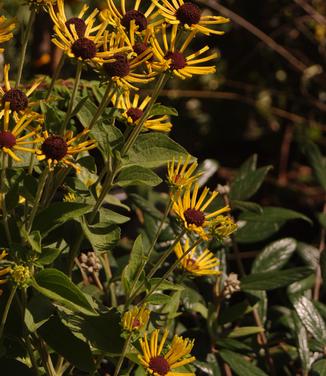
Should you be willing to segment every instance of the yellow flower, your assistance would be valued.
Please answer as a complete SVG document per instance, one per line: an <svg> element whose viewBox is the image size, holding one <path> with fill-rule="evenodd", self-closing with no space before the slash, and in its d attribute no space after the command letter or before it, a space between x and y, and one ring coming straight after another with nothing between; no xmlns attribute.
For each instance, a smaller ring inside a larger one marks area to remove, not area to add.
<svg viewBox="0 0 326 376"><path fill-rule="evenodd" d="M142 0L135 0L133 8L127 10L125 0L121 0L120 11L116 6L114 0L107 0L108 9L101 12L102 19L107 20L111 25L116 26L121 26L131 33L129 35L136 33L142 33L150 26L156 25L162 22L163 18L157 19L160 13L156 9L155 13L154 11L156 7L152 2L144 1L145 5L147 9L143 11L141 6Z"/></svg>
<svg viewBox="0 0 326 376"><path fill-rule="evenodd" d="M190 78L194 75L203 75L215 73L216 69L214 65L210 66L206 66L198 65L214 59L218 57L218 53L213 53L203 57L198 58L210 49L207 45L194 53L188 55L184 52L196 34L195 30L191 32L182 43L180 48L176 47L178 29L178 25L172 25L172 30L168 37L166 29L168 25L164 24L161 27L161 33L155 33L153 33L150 39L151 41L154 56L157 60L152 62L152 69L159 71L171 71L173 74L182 79ZM160 43L157 36L161 34L162 40Z"/></svg>
<svg viewBox="0 0 326 376"><path fill-rule="evenodd" d="M112 99L112 103L116 108L124 110L123 117L130 125L137 126L140 120L143 115L145 110L151 99L151 96L146 96L141 102L138 94L131 95L130 91L126 91L120 95L114 95ZM168 132L171 130L172 126L168 116L166 115L161 116L149 115L146 120L144 124L144 128L157 131Z"/></svg>
<svg viewBox="0 0 326 376"><path fill-rule="evenodd" d="M144 304L141 308L140 308L136 306L131 309L124 314L122 320L122 325L125 330L129 331L138 330L145 327L147 324L149 319L150 313L150 312L146 307Z"/></svg>
<svg viewBox="0 0 326 376"><path fill-rule="evenodd" d="M159 342L158 338L160 330L153 330L149 343L147 338L147 334L144 335L144 338L140 340L140 344L143 354L138 356L141 363L149 374L156 376L195 376L195 373L185 372L174 372L173 370L180 367L195 361L195 356L189 356L195 342L188 339L184 339L180 336L175 335L168 350L164 351L164 347L168 334L168 330L164 330L160 343Z"/></svg>
<svg viewBox="0 0 326 376"><path fill-rule="evenodd" d="M224 221L225 217L220 214L230 211L229 206L225 206L220 209L208 214L204 210L211 204L218 194L219 192L213 191L208 199L206 199L209 192L209 188L205 187L199 198L198 197L199 183L194 183L194 190L191 194L191 186L187 187L186 191L182 195L178 195L174 198L173 209L178 218L182 221L184 228L190 232L197 233L203 240L207 240L213 236L212 230L215 229L216 224L221 222L221 216Z"/></svg>
<svg viewBox="0 0 326 376"><path fill-rule="evenodd" d="M97 69L101 71L104 80L114 81L117 86L121 87L125 90L139 90L134 84L146 84L154 79L157 74L156 72L150 73L136 73L136 70L139 68L153 56L152 52L150 48L147 48L143 51L139 53L132 51L133 49L132 44L129 38L127 38L125 34L118 33L116 34L112 33L109 39L105 40L103 45L104 51L112 51L119 47L121 43L121 36L124 35L124 41L130 48L131 53L123 52L115 53L106 61L102 64L98 65Z"/></svg>
<svg viewBox="0 0 326 376"><path fill-rule="evenodd" d="M13 113L17 121L18 119L18 114L23 114L27 110L32 113L36 116L37 115L41 123L44 117L30 110L31 106L35 105L35 102L29 102L29 98L34 91L36 90L43 80L43 78L38 79L33 83L31 87L26 93L19 89L11 87L9 77L10 65L6 64L3 71L4 79L4 88L0 87L0 97L1 105L3 109L0 112L0 118L3 116L4 112L5 103L9 102L10 105L9 108Z"/></svg>
<svg viewBox="0 0 326 376"><path fill-rule="evenodd" d="M86 128L84 131L73 137L73 131L68 131L63 137L59 135L49 134L47 131L43 132L43 136L42 143L39 150L36 151L38 160L45 160L51 170L55 166L60 163L73 167L78 173L79 167L72 161L75 154L92 149L96 147L94 140L87 140L80 143L74 144L78 139L83 138L90 132Z"/></svg>
<svg viewBox="0 0 326 376"><path fill-rule="evenodd" d="M180 191L189 186L201 175L201 173L193 174L196 169L198 165L197 162L190 163L191 156L188 154L186 158L180 157L178 161L177 166L174 157L172 161L168 163L167 168L168 175L167 176L169 184L173 190Z"/></svg>
<svg viewBox="0 0 326 376"><path fill-rule="evenodd" d="M7 18L3 16L0 16L0 44L10 40L13 36L12 30L16 27L15 26L14 20L7 20ZM1 48L0 49L0 53L1 53L5 50Z"/></svg>
<svg viewBox="0 0 326 376"><path fill-rule="evenodd" d="M65 202L76 202L77 200L77 196L76 194L72 192L69 192L64 195L63 200Z"/></svg>
<svg viewBox="0 0 326 376"><path fill-rule="evenodd" d="M14 124L13 129L9 129L9 104L10 103L6 102L3 118L3 127L0 133L0 150L8 155L16 161L22 160L17 156L16 151L20 151L32 153L35 153L36 149L28 147L26 145L31 145L39 143L42 140L38 133L38 129L34 129L22 135L20 134L27 128L28 128L33 121L38 120L38 114L32 113L31 114L25 113L18 121L14 116L12 120Z"/></svg>
<svg viewBox="0 0 326 376"><path fill-rule="evenodd" d="M49 13L54 23L54 30L56 35L51 41L62 50L70 57L78 59L80 61L90 61L99 63L112 57L115 53L129 51L132 47L123 45L120 48L103 51L103 45L108 37L107 26L107 22L102 22L94 26L99 9L95 9L84 21L84 16L88 9L88 5L84 5L81 11L77 17L73 17L67 20L65 13L63 0L58 0L57 5L57 10L51 3L49 6Z"/></svg>
<svg viewBox="0 0 326 376"><path fill-rule="evenodd" d="M8 279L5 277L8 277L10 275L11 271L11 267L1 267L0 265L0 285L7 283ZM4 259L8 254L7 252L3 250L0 254L0 264L2 263ZM2 289L0 289L0 296L2 293Z"/></svg>
<svg viewBox="0 0 326 376"><path fill-rule="evenodd" d="M151 0L160 10L162 15L168 23L176 25L182 25L185 29L193 31L200 32L207 35L212 34L223 35L225 32L216 30L210 28L211 25L216 25L228 23L229 19L219 16L208 16L202 15L202 11L196 4L187 1L186 3L182 0Z"/></svg>
<svg viewBox="0 0 326 376"><path fill-rule="evenodd" d="M183 247L179 241L174 249L176 255L180 261L183 268L189 272L197 276L210 275L217 275L222 273L217 269L220 263L219 259L214 256L213 253L206 249L200 253L196 248L196 247L187 253L190 247L189 244L189 240L187 239ZM186 254L186 256L182 255Z"/></svg>

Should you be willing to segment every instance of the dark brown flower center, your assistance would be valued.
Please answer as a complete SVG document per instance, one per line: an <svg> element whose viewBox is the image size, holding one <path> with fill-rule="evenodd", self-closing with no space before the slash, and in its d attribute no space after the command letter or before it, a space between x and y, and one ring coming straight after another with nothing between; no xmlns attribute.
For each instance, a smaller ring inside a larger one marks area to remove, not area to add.
<svg viewBox="0 0 326 376"><path fill-rule="evenodd" d="M126 12L126 13L123 17L121 22L124 27L129 28L130 26L131 21L133 20L135 21L135 25L138 26L138 31L142 31L146 29L147 27L147 20L144 14L138 10L130 10Z"/></svg>
<svg viewBox="0 0 326 376"><path fill-rule="evenodd" d="M179 7L179 8L176 12L175 17L179 20L181 24L190 26L194 24L198 24L200 20L201 16L201 12L200 8L196 5L190 2L188 2Z"/></svg>
<svg viewBox="0 0 326 376"><path fill-rule="evenodd" d="M127 116L131 117L131 118L133 122L134 123L143 116L143 111L141 109L137 108L129 108L127 112Z"/></svg>
<svg viewBox="0 0 326 376"><path fill-rule="evenodd" d="M47 138L43 143L41 147L41 149L46 158L59 161L66 156L68 150L68 146L64 139L61 136L53 135Z"/></svg>
<svg viewBox="0 0 326 376"><path fill-rule="evenodd" d="M130 71L130 64L129 64L127 56L124 54L116 54L112 57L116 60L115 61L110 63L105 63L103 66L106 73L108 77L124 77L128 75Z"/></svg>
<svg viewBox="0 0 326 376"><path fill-rule="evenodd" d="M197 226L202 226L205 221L205 216L203 212L199 210L190 208L184 212L184 216L187 223L188 224L193 224Z"/></svg>
<svg viewBox="0 0 326 376"><path fill-rule="evenodd" d="M136 318L133 320L132 327L135 328L139 328L141 323L140 324L140 320Z"/></svg>
<svg viewBox="0 0 326 376"><path fill-rule="evenodd" d="M65 24L70 32L72 32L71 25L74 25L75 27L76 32L79 38L83 38L87 27L83 19L76 17L72 17L68 21L67 20Z"/></svg>
<svg viewBox="0 0 326 376"><path fill-rule="evenodd" d="M95 57L97 52L95 43L89 39L84 37L81 37L75 41L72 46L71 49L76 58L80 58L84 60L91 59Z"/></svg>
<svg viewBox="0 0 326 376"><path fill-rule="evenodd" d="M9 91L5 92L5 93L2 98L2 105L4 106L6 102L10 102L10 109L13 111L21 111L26 109L28 105L28 99L25 93L18 89L10 89Z"/></svg>
<svg viewBox="0 0 326 376"><path fill-rule="evenodd" d="M161 376L165 376L170 370L170 367L168 362L164 357L160 356L156 356L156 357L150 359L149 366L150 369L154 372L155 372Z"/></svg>
<svg viewBox="0 0 326 376"><path fill-rule="evenodd" d="M172 70L176 70L184 68L187 64L186 60L181 52L168 52L165 56L166 59L171 59L170 67Z"/></svg>
<svg viewBox="0 0 326 376"><path fill-rule="evenodd" d="M199 268L197 264L196 260L192 259L193 258L188 258L186 261L187 266L194 270L200 269Z"/></svg>
<svg viewBox="0 0 326 376"><path fill-rule="evenodd" d="M6 147L6 148L10 149L14 146L16 145L16 138L11 132L5 131L1 131L0 134L0 148Z"/></svg>

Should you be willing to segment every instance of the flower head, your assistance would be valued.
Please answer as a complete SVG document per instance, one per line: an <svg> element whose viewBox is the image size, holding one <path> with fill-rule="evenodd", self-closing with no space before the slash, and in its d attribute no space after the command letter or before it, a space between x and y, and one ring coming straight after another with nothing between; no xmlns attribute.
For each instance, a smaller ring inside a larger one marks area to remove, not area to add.
<svg viewBox="0 0 326 376"><path fill-rule="evenodd" d="M173 161L168 163L167 168L168 175L167 176L169 185L171 186L172 190L182 191L183 189L188 187L192 185L195 180L201 175L201 173L193 174L198 166L197 162L190 163L191 156L188 154L186 158L180 157L177 163L173 157Z"/></svg>
<svg viewBox="0 0 326 376"><path fill-rule="evenodd" d="M52 168L58 164L62 164L73 167L78 173L79 167L72 161L74 155L84 151L90 150L96 147L95 141L90 139L76 144L77 139L84 138L90 131L85 129L84 131L73 137L73 132L69 131L63 136L53 134L49 134L47 131L43 132L43 136L42 143L39 150L36 151L38 160L45 160L50 168Z"/></svg>
<svg viewBox="0 0 326 376"><path fill-rule="evenodd" d="M0 110L0 118L3 114L5 105L8 101L9 105L9 108L13 113L16 119L18 119L18 115L22 114L26 111L31 112L31 108L36 102L30 102L29 98L42 82L43 78L37 79L32 85L26 92L17 88L12 88L10 82L9 77L10 65L6 64L3 71L4 79L4 88L0 87L0 107L2 107L2 110ZM34 115L37 115L40 121L43 121L43 117L37 113L33 112Z"/></svg>
<svg viewBox="0 0 326 376"><path fill-rule="evenodd" d="M140 340L140 344L143 354L138 356L141 363L146 369L147 372L155 376L195 376L195 373L190 373L174 372L173 370L195 361L195 356L189 356L195 342L188 339L184 339L180 336L175 335L169 348L167 350L164 346L168 335L168 330L164 330L160 343L158 338L161 331L157 329L152 332L149 342L147 338L147 334L145 334L143 339Z"/></svg>
<svg viewBox="0 0 326 376"><path fill-rule="evenodd" d="M180 25L186 29L191 31L200 32L206 35L213 34L219 35L223 35L225 32L217 30L211 28L211 26L216 25L228 23L229 19L219 16L202 15L202 11L197 5L192 2L185 2L182 0L152 0L153 2L159 9L166 22L175 25Z"/></svg>
<svg viewBox="0 0 326 376"><path fill-rule="evenodd" d="M64 8L64 4L63 0L57 0L57 10L51 3L49 6L49 13L54 23L54 27L55 37L52 39L53 43L66 53L69 57L74 58L80 61L91 62L103 62L104 58L108 59L116 53L120 51L130 50L130 47L123 46L117 50L112 50L103 52L103 48L104 40L107 39L108 32L106 30L107 22L101 22L95 25L97 15L100 11L96 9L86 18L84 16L88 9L88 5L84 5L78 16L67 19Z"/></svg>
<svg viewBox="0 0 326 376"><path fill-rule="evenodd" d="M138 330L144 328L147 324L149 319L150 313L150 311L146 308L146 304L140 307L140 308L136 306L126 312L123 316L122 321L122 325L124 329L131 332L131 331Z"/></svg>
<svg viewBox="0 0 326 376"><path fill-rule="evenodd" d="M25 287L28 285L31 278L31 272L29 267L24 265L16 265L12 267L11 273L11 277L15 284L16 284L20 287Z"/></svg>
<svg viewBox="0 0 326 376"><path fill-rule="evenodd" d="M20 161L21 160L16 153L17 151L24 152L35 153L35 149L27 146L39 143L42 140L37 129L32 129L25 132L28 127L29 129L32 122L38 120L39 116L38 114L32 113L31 114L25 113L20 119L12 118L13 125L11 128L9 112L9 104L7 101L5 107L3 111L3 126L0 130L0 150L8 155L16 161Z"/></svg>
<svg viewBox="0 0 326 376"><path fill-rule="evenodd" d="M212 228L213 230L221 220L220 216L224 219L228 217L220 215L230 210L229 206L225 206L211 213L205 213L205 209L211 204L218 194L216 191L212 192L209 198L206 199L209 192L209 188L205 187L198 199L199 184L195 182L193 192L191 192L191 186L187 187L186 191L181 195L177 195L174 197L173 210L182 223L185 229L198 235L204 240L207 240L213 236Z"/></svg>
<svg viewBox="0 0 326 376"><path fill-rule="evenodd" d="M135 126L138 125L139 121L142 117L148 105L151 100L151 96L146 96L141 102L139 94L132 95L130 91L126 91L119 95L114 95L112 99L113 105L119 109L125 110L122 115L128 124ZM168 132L171 130L172 126L168 116L166 115L161 116L149 115L144 123L144 128L150 130L160 131L164 132Z"/></svg>
<svg viewBox="0 0 326 376"><path fill-rule="evenodd" d="M183 246L179 241L174 249L176 255L181 261L181 266L186 270L192 274L197 276L210 275L216 275L221 274L218 268L220 263L219 259L214 256L213 253L206 249L202 251L198 251L196 247L189 251L190 247L188 238Z"/></svg>
<svg viewBox="0 0 326 376"><path fill-rule="evenodd" d="M12 30L16 27L15 26L14 20L9 20L5 17L4 16L0 16L0 44L1 44L10 40L13 36ZM1 53L5 50L2 48L0 48L0 53Z"/></svg>
<svg viewBox="0 0 326 376"><path fill-rule="evenodd" d="M190 78L194 75L203 75L215 73L216 69L214 65L206 66L202 66L201 64L217 58L218 54L216 52L200 58L198 57L209 51L209 47L206 46L191 54L186 54L186 49L196 34L193 30L182 43L179 49L177 45L177 40L178 26L173 24L171 32L168 37L167 30L167 25L164 24L160 27L161 33L153 33L150 39L155 60L152 64L152 69L158 71L169 71L178 77L182 79ZM159 34L162 38L162 41L159 40Z"/></svg>

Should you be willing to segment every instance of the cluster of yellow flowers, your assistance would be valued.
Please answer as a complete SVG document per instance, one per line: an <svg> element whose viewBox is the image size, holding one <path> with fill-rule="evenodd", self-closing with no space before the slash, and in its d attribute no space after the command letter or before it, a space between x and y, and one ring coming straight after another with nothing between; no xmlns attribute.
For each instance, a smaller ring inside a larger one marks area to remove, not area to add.
<svg viewBox="0 0 326 376"><path fill-rule="evenodd" d="M185 241L177 243L175 250L176 255L180 261L183 268L194 275L199 276L213 274L221 274L218 268L219 260L207 249L201 251L195 247L190 247L189 236L198 238L207 241L214 237L216 237L221 240L228 237L235 231L237 227L231 216L223 215L231 210L228 205L208 213L204 211L211 205L219 193L215 191L211 192L206 186L200 196L198 193L199 189L198 179L201 173L195 173L198 166L196 162L190 163L190 155L184 160L180 158L177 164L174 160L168 164L168 182L170 186L170 193L173 204L172 209L179 220L186 233Z"/></svg>

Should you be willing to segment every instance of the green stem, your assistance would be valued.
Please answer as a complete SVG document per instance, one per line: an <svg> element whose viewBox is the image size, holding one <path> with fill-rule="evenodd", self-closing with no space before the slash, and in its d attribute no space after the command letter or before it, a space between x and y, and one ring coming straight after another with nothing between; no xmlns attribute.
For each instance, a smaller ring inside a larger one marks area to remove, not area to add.
<svg viewBox="0 0 326 376"><path fill-rule="evenodd" d="M88 129L92 129L95 124L104 111L107 106L112 98L115 92L116 91L111 89L113 89L113 84L111 80L107 85L106 90L98 107L88 127ZM110 93L111 91L111 95Z"/></svg>
<svg viewBox="0 0 326 376"><path fill-rule="evenodd" d="M12 239L8 222L8 215L6 205L6 196L4 192L5 191L6 171L7 161L7 157L5 153L3 153L2 156L2 167L1 174L0 189L0 193L2 196L1 207L4 226L6 237L9 245L10 247L12 243Z"/></svg>
<svg viewBox="0 0 326 376"><path fill-rule="evenodd" d="M132 147L138 136L141 132L145 122L148 118L153 107L159 95L161 90L165 85L167 82L169 78L169 73L167 72L163 72L157 81L156 85L153 91L153 93L151 99L142 116L139 121L138 125L134 127L134 128L121 151L121 155L123 156L127 154L131 147Z"/></svg>
<svg viewBox="0 0 326 376"><path fill-rule="evenodd" d="M69 103L65 119L60 129L60 134L64 136L66 129L67 125L71 117L73 110L74 104L80 81L82 70L82 63L78 61L77 64L76 74L75 77L74 84L71 97Z"/></svg>
<svg viewBox="0 0 326 376"><path fill-rule="evenodd" d="M204 240L200 239L199 239L185 252L184 252L182 256L175 261L172 265L164 274L157 283L158 284L154 285L142 300L139 304L140 305L144 303L148 298L148 297L152 295L168 276L173 273L173 272L179 265L184 258L195 248Z"/></svg>
<svg viewBox="0 0 326 376"><path fill-rule="evenodd" d="M159 237L162 230L164 224L172 207L173 203L172 199L170 198L167 206L166 207L165 211L155 235L148 252L147 251L146 258L138 270L136 276L134 280L127 298L126 301L128 301L129 297L132 295L135 288L141 275L145 268L148 260L149 260L154 249L156 243Z"/></svg>
<svg viewBox="0 0 326 376"><path fill-rule="evenodd" d="M127 352L130 341L131 340L132 332L130 332L130 333L125 341L121 356L120 357L117 364L114 374L114 376L118 376L124 359Z"/></svg>
<svg viewBox="0 0 326 376"><path fill-rule="evenodd" d="M51 82L46 95L45 99L47 99L49 98L52 91L54 87L55 83L59 76L63 66L65 59L66 55L63 53L56 68L52 77Z"/></svg>
<svg viewBox="0 0 326 376"><path fill-rule="evenodd" d="M39 207L39 205L47 179L49 171L48 167L46 167L43 171L40 178L38 185L36 194L29 220L29 222L27 227L27 231L28 233L31 231L34 219L36 214Z"/></svg>
<svg viewBox="0 0 326 376"><path fill-rule="evenodd" d="M5 325L8 315L11 305L17 289L17 286L13 286L15 287L12 287L10 294L7 301L6 305L4 309L3 315L1 319L0 328L0 338L2 338L3 333Z"/></svg>
<svg viewBox="0 0 326 376"><path fill-rule="evenodd" d="M176 245L180 240L182 238L186 231L182 230L178 236L176 238L168 250L168 251L164 252L163 254L157 262L156 264L146 277L146 280L150 280L150 279L163 264L168 257L172 254ZM138 287L134 293L128 298L125 304L125 309L127 309L130 304L133 300L138 294L141 291L145 284L144 280Z"/></svg>
<svg viewBox="0 0 326 376"><path fill-rule="evenodd" d="M30 35L36 12L35 8L32 8L30 12L30 13L28 21L23 40L21 49L21 53L19 61L19 66L17 74L16 82L15 87L18 88L21 80L24 63L26 55L26 51Z"/></svg>

